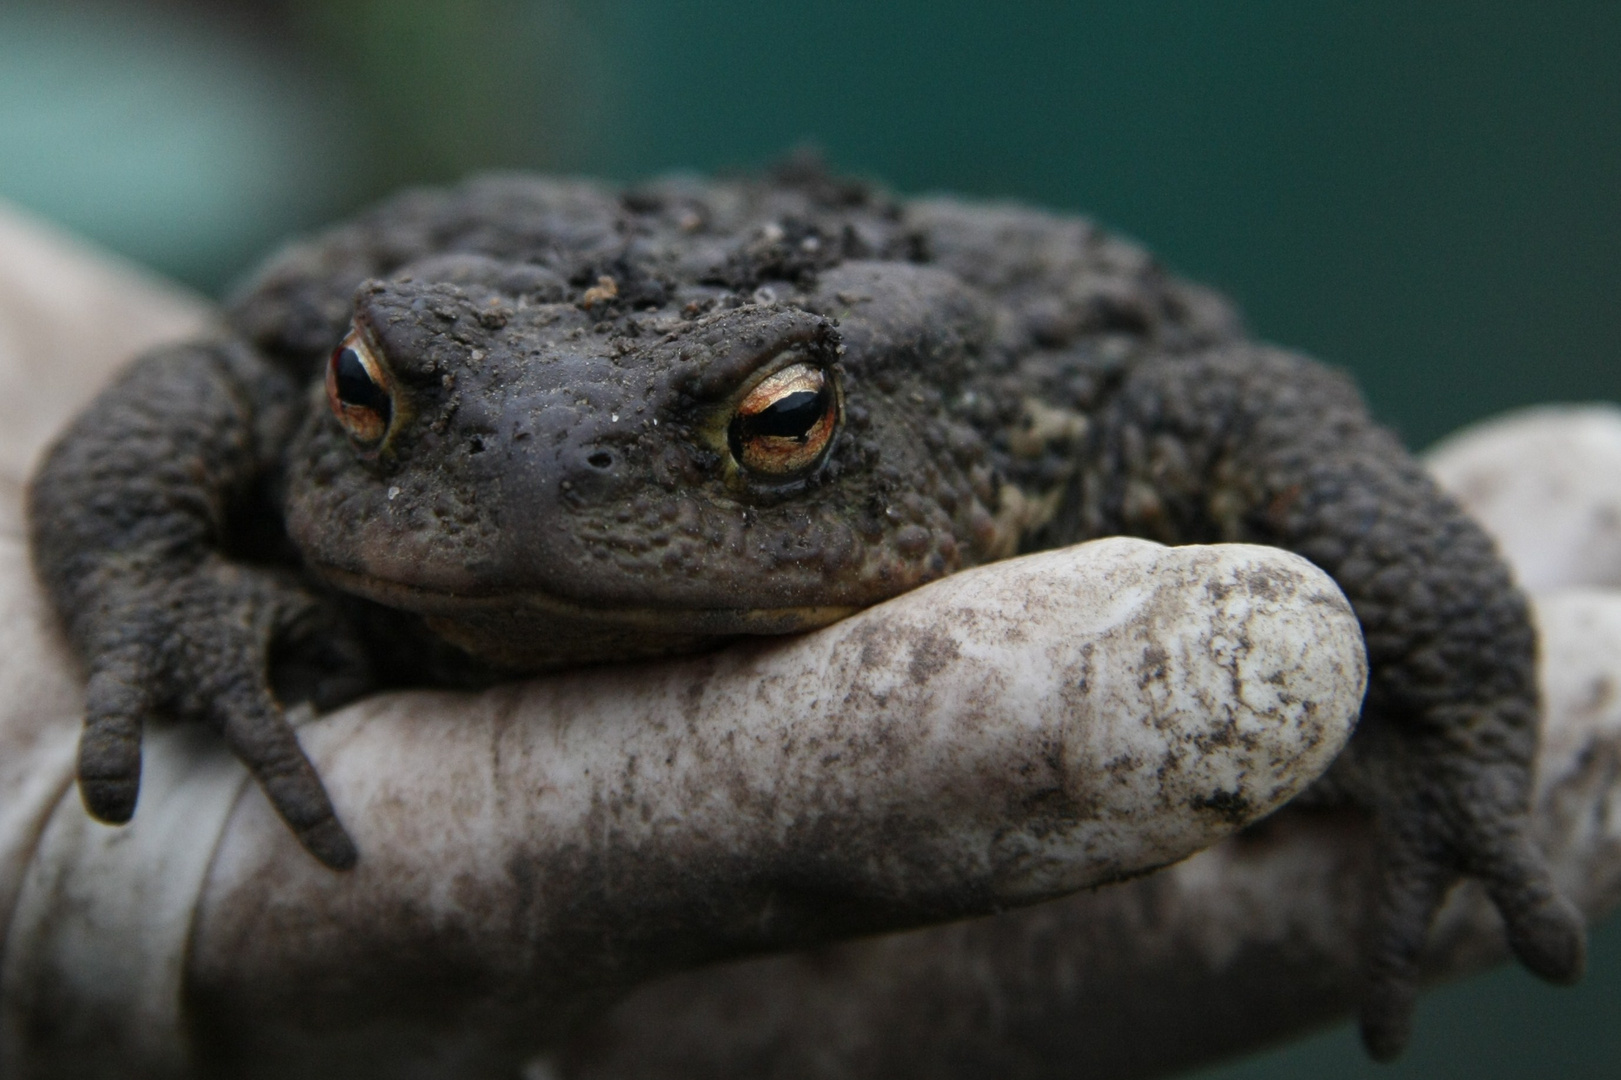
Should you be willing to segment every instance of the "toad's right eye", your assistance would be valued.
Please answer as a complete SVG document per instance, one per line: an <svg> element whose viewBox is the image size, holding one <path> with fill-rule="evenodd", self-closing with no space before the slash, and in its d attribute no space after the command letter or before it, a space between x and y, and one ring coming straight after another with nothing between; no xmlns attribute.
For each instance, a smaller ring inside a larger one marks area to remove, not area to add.
<svg viewBox="0 0 1621 1080"><path fill-rule="evenodd" d="M336 418L356 444L365 449L379 447L388 432L394 414L392 383L383 364L358 330L353 330L332 353L327 369L326 388L329 403Z"/></svg>

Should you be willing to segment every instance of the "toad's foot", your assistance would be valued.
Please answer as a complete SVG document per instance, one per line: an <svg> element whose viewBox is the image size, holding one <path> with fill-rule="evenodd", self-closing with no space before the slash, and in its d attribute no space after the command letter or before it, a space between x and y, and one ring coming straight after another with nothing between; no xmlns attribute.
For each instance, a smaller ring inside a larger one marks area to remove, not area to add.
<svg viewBox="0 0 1621 1080"><path fill-rule="evenodd" d="M276 691L325 707L357 695L368 683L365 655L338 615L311 593L277 574L214 560L179 580L121 592L97 621L104 629L90 650L86 718L79 748L78 781L84 804L94 817L113 824L127 822L134 813L140 781L142 728L150 716L163 715L204 722L221 733L304 847L330 868L352 867L358 855L284 714Z"/></svg>
<svg viewBox="0 0 1621 1080"><path fill-rule="evenodd" d="M1373 730L1358 770L1362 796L1372 804L1379 844L1379 865L1365 945L1366 982L1361 1007L1361 1033L1368 1051L1378 1061L1396 1058L1408 1041L1418 989L1420 959L1431 923L1452 885L1465 875L1480 879L1501 915L1511 949L1527 969L1550 982L1571 983L1580 978L1584 966L1585 932L1580 913L1556 889L1544 859L1531 838L1527 805L1528 771L1512 752L1495 753L1478 738L1461 748L1458 740L1496 725L1468 723L1465 719L1443 725L1443 735Z"/></svg>

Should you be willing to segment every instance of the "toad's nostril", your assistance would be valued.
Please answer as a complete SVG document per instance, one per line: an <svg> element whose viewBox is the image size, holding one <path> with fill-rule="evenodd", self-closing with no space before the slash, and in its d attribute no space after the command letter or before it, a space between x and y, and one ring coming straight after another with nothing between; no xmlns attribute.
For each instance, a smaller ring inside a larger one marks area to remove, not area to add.
<svg viewBox="0 0 1621 1080"><path fill-rule="evenodd" d="M576 507L614 497L633 481L624 449L591 441L567 448L558 463L562 470L558 477L569 504Z"/></svg>

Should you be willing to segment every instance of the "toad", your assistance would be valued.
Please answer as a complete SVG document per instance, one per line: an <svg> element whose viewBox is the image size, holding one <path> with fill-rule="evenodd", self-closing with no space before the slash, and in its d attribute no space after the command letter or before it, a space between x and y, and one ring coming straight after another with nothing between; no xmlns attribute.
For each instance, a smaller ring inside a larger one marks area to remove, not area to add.
<svg viewBox="0 0 1621 1080"><path fill-rule="evenodd" d="M1433 915L1455 881L1472 876L1490 892L1521 962L1549 980L1579 975L1584 931L1532 843L1527 815L1537 731L1536 642L1525 601L1487 537L1373 421L1345 375L1247 337L1233 308L1215 293L1166 273L1146 252L1078 217L942 198L902 200L798 161L760 179L665 179L626 190L512 174L405 194L279 255L234 299L219 335L142 357L77 418L45 457L29 492L35 564L90 674L77 772L85 807L104 822L128 821L137 806L142 724L155 715L207 723L222 735L308 851L336 869L358 858L283 710L297 701L325 709L379 685L479 685L508 675L702 650L733 638L811 629L957 570L1031 551L1122 533L1174 544L1243 541L1291 548L1332 574L1354 606L1368 646L1371 680L1357 735L1307 800L1358 806L1371 816L1380 865L1368 920L1362 1024L1371 1051L1388 1058L1407 1040L1419 956Z"/></svg>

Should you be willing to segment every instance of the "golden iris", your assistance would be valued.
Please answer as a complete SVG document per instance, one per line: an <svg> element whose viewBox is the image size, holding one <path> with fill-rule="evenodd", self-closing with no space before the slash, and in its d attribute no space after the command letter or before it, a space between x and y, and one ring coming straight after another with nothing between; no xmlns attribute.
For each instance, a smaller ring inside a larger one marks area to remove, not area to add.
<svg viewBox="0 0 1621 1080"><path fill-rule="evenodd" d="M327 367L326 388L329 403L335 416L352 439L363 448L372 448L381 444L389 429L394 414L392 384L385 367L359 330L352 330L332 354Z"/></svg>
<svg viewBox="0 0 1621 1080"><path fill-rule="evenodd" d="M838 417L838 397L828 372L815 364L800 362L780 370L758 383L737 407L728 429L728 442L735 460L750 472L771 478L789 478L806 472L820 461L832 440Z"/></svg>

